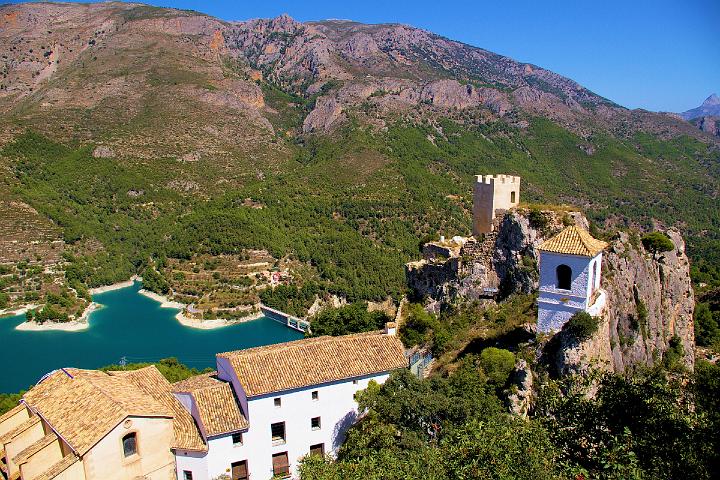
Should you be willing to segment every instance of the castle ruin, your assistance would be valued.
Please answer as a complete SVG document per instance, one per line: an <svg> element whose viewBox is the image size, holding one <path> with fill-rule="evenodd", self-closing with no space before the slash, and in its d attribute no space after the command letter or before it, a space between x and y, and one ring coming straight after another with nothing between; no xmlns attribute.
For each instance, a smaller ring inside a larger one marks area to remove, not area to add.
<svg viewBox="0 0 720 480"><path fill-rule="evenodd" d="M477 175L473 195L473 235L477 237L494 231L493 221L497 215L519 205L520 177L502 174L496 175Z"/></svg>

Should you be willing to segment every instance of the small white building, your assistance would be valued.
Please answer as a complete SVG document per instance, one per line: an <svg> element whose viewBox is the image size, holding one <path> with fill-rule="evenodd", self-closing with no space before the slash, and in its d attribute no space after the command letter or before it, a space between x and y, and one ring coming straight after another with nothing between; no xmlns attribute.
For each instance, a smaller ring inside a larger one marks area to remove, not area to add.
<svg viewBox="0 0 720 480"><path fill-rule="evenodd" d="M540 281L538 303L538 332L548 333L560 330L573 314L579 311L585 311L594 316L598 316L605 305L606 295L601 286L602 253L608 243L593 238L586 230L576 226L571 226L539 246L539 259Z"/></svg>
<svg viewBox="0 0 720 480"><path fill-rule="evenodd" d="M193 416L207 444L205 452L176 449L177 480L209 480L225 475L233 480L265 480L277 475L285 477L296 476L298 460L311 453L334 455L344 439L345 432L356 420L358 413L354 395L358 390L365 389L372 380L383 384L391 371L408 365L402 344L394 334L394 325L389 325L385 331L335 337L320 337L226 353L217 354L217 373L196 377L173 385L174 394Z"/></svg>

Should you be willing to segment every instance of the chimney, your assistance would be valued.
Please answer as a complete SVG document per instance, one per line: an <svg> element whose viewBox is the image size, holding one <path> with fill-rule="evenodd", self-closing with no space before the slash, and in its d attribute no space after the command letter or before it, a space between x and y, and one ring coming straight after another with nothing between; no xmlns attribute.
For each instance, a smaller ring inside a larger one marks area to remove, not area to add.
<svg viewBox="0 0 720 480"><path fill-rule="evenodd" d="M384 330L384 334L392 336L396 335L396 329L397 331L396 323L394 322L386 322Z"/></svg>

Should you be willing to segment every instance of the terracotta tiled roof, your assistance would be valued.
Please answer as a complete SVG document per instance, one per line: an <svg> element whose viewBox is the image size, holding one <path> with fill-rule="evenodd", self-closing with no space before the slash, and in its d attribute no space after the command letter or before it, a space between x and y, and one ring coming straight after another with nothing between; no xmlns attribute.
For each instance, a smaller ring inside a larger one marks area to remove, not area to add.
<svg viewBox="0 0 720 480"><path fill-rule="evenodd" d="M187 393L192 392L200 388L217 385L220 381L216 378L217 372L211 372L193 376L181 381L172 384L172 392L183 392Z"/></svg>
<svg viewBox="0 0 720 480"><path fill-rule="evenodd" d="M28 429L40 422L40 417L33 415L29 419L22 423L12 430L8 432L0 438L0 447L11 440L18 435Z"/></svg>
<svg viewBox="0 0 720 480"><path fill-rule="evenodd" d="M40 475L34 478L34 480L50 480L54 479L63 472L78 461L78 457L73 454L69 454L64 457L59 461L53 465L47 470Z"/></svg>
<svg viewBox="0 0 720 480"><path fill-rule="evenodd" d="M115 376L125 376L146 394L152 397L167 407L172 412L175 441L171 447L177 449L199 451L206 451L207 447L192 416L180 403L172 393L172 386L162 375L155 366L150 366L132 371L108 372Z"/></svg>
<svg viewBox="0 0 720 480"><path fill-rule="evenodd" d="M607 247L607 243L603 241L595 239L585 230L577 226L569 226L555 236L541 244L538 249L542 251L557 253L591 257L595 256Z"/></svg>
<svg viewBox="0 0 720 480"><path fill-rule="evenodd" d="M319 337L237 351L218 354L218 357L228 359L248 397L258 396L270 393L356 377L407 367L407 361L402 344L397 336L385 335L380 332L367 333L334 337Z"/></svg>
<svg viewBox="0 0 720 480"><path fill-rule="evenodd" d="M180 393L187 393L193 396L205 433L209 437L239 431L248 428L247 420L241 411L230 384L219 380L215 377L213 373L195 376L183 381L173 384L173 391Z"/></svg>
<svg viewBox="0 0 720 480"><path fill-rule="evenodd" d="M18 413L26 408L23 404L19 404L18 405L14 407L0 416L0 423L2 423L6 420L12 417Z"/></svg>
<svg viewBox="0 0 720 480"><path fill-rule="evenodd" d="M31 457L38 452L49 445L58 440L58 436L51 432L29 446L16 455L13 459L13 462L17 465L24 463Z"/></svg>
<svg viewBox="0 0 720 480"><path fill-rule="evenodd" d="M173 413L167 406L141 391L128 377L108 375L104 372L73 369L67 369L54 372L24 395L23 400L30 408L44 418L51 426L73 449L77 454L82 456L96 443L128 416L153 417L172 417Z"/></svg>

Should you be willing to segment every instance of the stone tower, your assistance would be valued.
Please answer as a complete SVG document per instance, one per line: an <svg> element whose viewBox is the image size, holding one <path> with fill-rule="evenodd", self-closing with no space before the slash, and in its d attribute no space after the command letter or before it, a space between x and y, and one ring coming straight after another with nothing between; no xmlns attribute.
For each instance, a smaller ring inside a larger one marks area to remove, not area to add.
<svg viewBox="0 0 720 480"><path fill-rule="evenodd" d="M548 333L560 330L573 314L579 311L585 311L594 316L600 315L606 302L606 294L601 288L601 273L602 253L608 244L594 238L585 230L576 226L570 226L554 237L538 246L539 256L540 283L538 302L538 332Z"/></svg>
<svg viewBox="0 0 720 480"><path fill-rule="evenodd" d="M497 214L519 205L520 187L520 177L502 174L496 175L478 175L474 186L473 201L473 233L476 237L493 231L493 220Z"/></svg>

